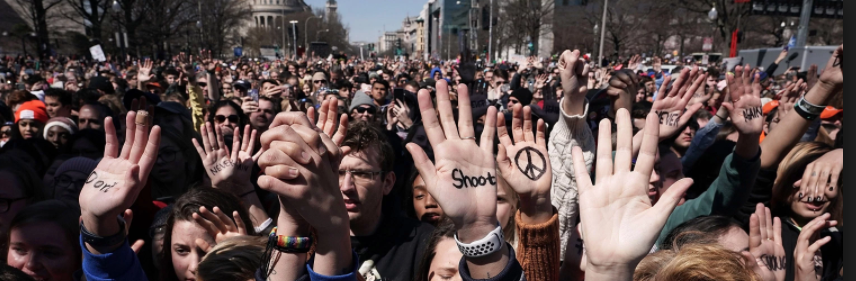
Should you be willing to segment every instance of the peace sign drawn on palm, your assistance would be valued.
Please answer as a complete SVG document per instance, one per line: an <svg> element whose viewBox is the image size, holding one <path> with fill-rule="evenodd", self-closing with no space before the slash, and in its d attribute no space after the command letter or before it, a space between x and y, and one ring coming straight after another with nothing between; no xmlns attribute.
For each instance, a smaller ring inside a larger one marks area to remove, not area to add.
<svg viewBox="0 0 856 281"><path fill-rule="evenodd" d="M524 198L530 198L550 202L550 187L552 183L552 172L546 146L546 128L543 120L539 119L537 123L537 135L533 132L531 116L531 110L529 106L523 107L517 103L512 109L512 135L509 135L506 125L504 114L497 114L497 136L501 142L498 148L497 162L503 178L507 181L514 191Z"/></svg>
<svg viewBox="0 0 856 281"><path fill-rule="evenodd" d="M419 106L427 136L435 154L436 164L432 162L421 147L413 143L407 144L407 149L412 155L417 168L425 183L429 192L438 202L447 216L451 218L459 230L458 234L461 241L467 243L483 237L485 233L469 233L465 227L480 227L489 231L496 227L496 164L492 153L496 121L496 108L489 107L481 137L480 145L476 143L469 94L466 85L458 85L459 103L459 121L456 126L446 82L440 79L437 83L437 112L433 107L430 94L427 90L421 90L418 94Z"/></svg>

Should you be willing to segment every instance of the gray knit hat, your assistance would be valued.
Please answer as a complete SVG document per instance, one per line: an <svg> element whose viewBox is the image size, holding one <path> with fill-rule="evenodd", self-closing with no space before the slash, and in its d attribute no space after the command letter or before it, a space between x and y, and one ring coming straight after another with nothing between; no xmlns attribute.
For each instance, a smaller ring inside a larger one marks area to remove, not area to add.
<svg viewBox="0 0 856 281"><path fill-rule="evenodd" d="M360 90L356 92L349 108L349 111L351 111L355 108L360 106L361 105L369 105L377 109L377 107L374 103L373 99L364 92Z"/></svg>

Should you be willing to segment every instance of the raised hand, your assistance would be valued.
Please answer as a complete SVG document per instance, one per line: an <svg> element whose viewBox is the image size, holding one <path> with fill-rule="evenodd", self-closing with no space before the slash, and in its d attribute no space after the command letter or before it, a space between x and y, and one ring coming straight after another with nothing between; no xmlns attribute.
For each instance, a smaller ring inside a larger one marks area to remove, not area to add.
<svg viewBox="0 0 856 281"><path fill-rule="evenodd" d="M823 274L823 270L822 266L818 266L818 262L821 257L819 251L822 247L831 241L832 237L830 236L818 239L819 233L822 229L832 227L837 225L837 220L829 220L830 214L826 213L817 217L813 220L803 227L799 235L794 253L794 281L811 281L820 280Z"/></svg>
<svg viewBox="0 0 856 281"><path fill-rule="evenodd" d="M521 219L530 220L538 223L527 222L527 224L543 223L550 219L552 212L550 189L552 182L552 172L546 145L546 127L542 119L537 120L537 133L533 133L530 107L517 104L512 108L512 137L508 134L504 114L497 113L497 136L500 141L497 157L497 165L503 177L520 197L520 209L522 214Z"/></svg>
<svg viewBox="0 0 856 281"><path fill-rule="evenodd" d="M138 104L134 99L131 109L126 116L126 137L124 145L119 154L119 145L111 116L106 118L104 126L106 138L106 144L103 157L96 168L88 177L80 193L79 200L83 223L91 233L104 237L114 235L120 231L116 217L121 214L133 204L142 189L145 185L152 167L156 160L160 141L160 126L154 126L149 133L149 127L152 121L153 107L145 105L145 99ZM97 249L95 252L108 251L113 249ZM148 110L135 111L139 108L148 108Z"/></svg>
<svg viewBox="0 0 856 281"><path fill-rule="evenodd" d="M608 82L607 93L613 101L612 114L614 115L620 107L629 110L631 110L634 100L634 98L637 93L639 85L638 77L631 69L624 69L614 73L614 74Z"/></svg>
<svg viewBox="0 0 856 281"><path fill-rule="evenodd" d="M632 56L628 63L627 68L628 69L632 71L636 70L641 62L642 58L641 59L641 55L637 54L633 56Z"/></svg>
<svg viewBox="0 0 856 281"><path fill-rule="evenodd" d="M658 118L655 113L650 113L647 118L640 152L635 162L635 168L631 171L633 165L631 149L633 133L630 115L626 109L620 109L617 113L617 147L613 161L610 120L606 119L601 121L599 130L596 173L596 186L593 186L586 166L581 148L573 147L573 161L579 192L579 201L581 221L587 260L586 278L594 280L631 280L635 267L650 250L661 231L667 219L678 203L682 195L693 182L688 178L676 182L663 195L653 207L647 193L649 179L654 168L659 134Z"/></svg>
<svg viewBox="0 0 856 281"><path fill-rule="evenodd" d="M843 149L836 149L826 153L823 156L807 165L801 180L800 189L797 195L799 200L802 201L804 197L808 196L805 201L810 202L822 202L834 197L837 193L836 188L840 188L838 183L843 169Z"/></svg>
<svg viewBox="0 0 856 281"><path fill-rule="evenodd" d="M244 129L243 139L240 136L239 129L235 127L231 154L226 144L220 126L214 126L210 123L201 125L203 147L194 138L192 141L198 153L202 158L202 162L214 188L223 189L239 197L248 192L252 192L254 187L250 181L253 163L258 159L259 154L253 156L252 152L255 146L256 130L251 131L248 124Z"/></svg>
<svg viewBox="0 0 856 281"><path fill-rule="evenodd" d="M819 79L819 84L821 84L825 87L827 87L835 92L843 90L843 72L844 50L843 45L838 47L838 48L830 58L824 70Z"/></svg>
<svg viewBox="0 0 856 281"><path fill-rule="evenodd" d="M470 243L483 237L496 228L497 224L496 213L496 164L492 153L496 116L495 108L489 108L481 138L480 145L476 143L471 111L469 92L465 85L458 85L459 105L459 119L456 126L446 82L440 79L437 83L437 111L433 106L429 91L422 89L418 94L418 102L428 138L434 152L436 163L432 162L421 147L413 143L407 144L407 149L412 155L417 168L425 183L429 193L436 199L448 217L452 219L458 231L458 238L465 243Z"/></svg>
<svg viewBox="0 0 856 281"><path fill-rule="evenodd" d="M410 109L404 102L396 99L391 109L397 120L406 128L411 128L413 121L410 117Z"/></svg>
<svg viewBox="0 0 856 281"><path fill-rule="evenodd" d="M786 272L788 267L786 259L786 253L782 245L781 228L782 227L780 217L773 218L770 209L759 203L756 207L756 212L750 216L749 251L751 257L755 264L746 264L750 267L764 280L769 281L781 281L785 279Z"/></svg>
<svg viewBox="0 0 856 281"><path fill-rule="evenodd" d="M200 52L200 57L202 60L202 64L209 73L213 73L215 71L217 64L217 60L212 59L212 54L210 50L207 51L207 54L204 50Z"/></svg>
<svg viewBox="0 0 856 281"><path fill-rule="evenodd" d="M692 116L704 105L702 104L695 104L687 108L687 106L697 89L705 82L706 74L699 75L697 66L691 70L685 68L678 76L677 80L672 84L671 91L667 91L667 86L672 79L671 75L666 77L660 89L651 111L656 113L659 118L659 130L660 140L667 139L678 133L680 128L687 124ZM693 82L690 77L697 77Z"/></svg>
<svg viewBox="0 0 856 281"><path fill-rule="evenodd" d="M581 58L579 49L572 51L567 50L562 53L558 63L563 91L564 97L568 100L561 103L567 114L581 114L584 109L584 101L588 88L585 80L588 75L589 68Z"/></svg>
<svg viewBox="0 0 856 281"><path fill-rule="evenodd" d="M138 64L139 70L137 76L138 82L141 83L146 82L154 78L154 74L150 73L153 67L153 61L149 59L145 59L142 63L138 60Z"/></svg>
<svg viewBox="0 0 856 281"><path fill-rule="evenodd" d="M346 133L347 133L348 119L346 114L341 114L340 118L337 126L336 117L338 114L338 98L333 98L328 100L324 100L319 108L317 122L315 119L315 109L313 108L308 109L307 114L310 123L315 123L315 127L331 139L336 146L340 146L344 140Z"/></svg>
<svg viewBox="0 0 856 281"><path fill-rule="evenodd" d="M658 73L661 73L662 71L662 60L660 57L656 56L653 59L652 66L653 70Z"/></svg>
<svg viewBox="0 0 856 281"><path fill-rule="evenodd" d="M725 75L728 85L728 91L731 99L731 103L723 103L723 106L728 109L731 120L737 131L744 135L757 135L761 133L764 121L761 104L760 96L761 92L760 75L748 65L744 67L740 66L736 66L733 74L729 73Z"/></svg>
<svg viewBox="0 0 856 281"><path fill-rule="evenodd" d="M806 83L801 79L796 82L785 87L779 95L779 105L777 110L778 114L778 118L781 119L785 116L793 112L793 108L795 104L801 96L801 94L806 88Z"/></svg>
<svg viewBox="0 0 856 281"><path fill-rule="evenodd" d="M199 208L198 212L191 215L196 223L203 227L209 235L214 238L215 244L211 245L204 240L199 238L195 239L196 244L205 252L209 252L217 244L231 237L244 235L248 235L245 224L239 215L237 211L233 211L232 217L234 218L234 221L221 211L220 207L214 207L212 212L203 206Z"/></svg>
<svg viewBox="0 0 856 281"><path fill-rule="evenodd" d="M319 131L302 112L285 112L277 115L271 125L270 129L261 136L261 141L264 152L259 159L259 165L265 174L258 179L259 187L279 195L281 200L298 213L301 218L320 232L329 232L348 231L348 216L338 182L338 167L344 152L325 134Z"/></svg>

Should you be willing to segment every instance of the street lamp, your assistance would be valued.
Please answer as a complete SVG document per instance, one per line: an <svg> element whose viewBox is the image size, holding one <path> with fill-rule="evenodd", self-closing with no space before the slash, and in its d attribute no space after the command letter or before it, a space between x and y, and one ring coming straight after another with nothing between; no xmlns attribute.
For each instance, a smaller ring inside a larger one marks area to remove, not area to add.
<svg viewBox="0 0 856 281"><path fill-rule="evenodd" d="M121 10L121 6L118 1L114 1L112 7L115 12L120 12Z"/></svg>
<svg viewBox="0 0 856 281"><path fill-rule="evenodd" d="M593 41L593 45L594 45L592 50L592 54L594 53L597 48L597 40L595 39L597 35L599 32L599 25L597 24L596 23L593 29L593 35L594 33Z"/></svg>
<svg viewBox="0 0 856 281"><path fill-rule="evenodd" d="M318 38L321 32L327 32L330 30L328 29L323 29L325 30L320 30L316 32L316 41L320 40Z"/></svg>
<svg viewBox="0 0 856 281"><path fill-rule="evenodd" d="M715 21L717 18L718 17L718 13L715 7L711 7L713 8L709 11L708 16L711 19L709 20Z"/></svg>
<svg viewBox="0 0 856 281"><path fill-rule="evenodd" d="M299 22L296 20L292 20L288 22L292 24L292 25L294 37L294 54L297 55L297 43L296 24Z"/></svg>
<svg viewBox="0 0 856 281"><path fill-rule="evenodd" d="M322 16L324 15L320 15L318 16L313 16L308 18L305 23L305 31L308 31L308 21L314 18L318 18L319 20L324 17ZM308 36L305 36L304 39L304 45L308 50ZM295 40L295 45L296 43L296 38ZM295 23L297 22L295 21L294 21Z"/></svg>

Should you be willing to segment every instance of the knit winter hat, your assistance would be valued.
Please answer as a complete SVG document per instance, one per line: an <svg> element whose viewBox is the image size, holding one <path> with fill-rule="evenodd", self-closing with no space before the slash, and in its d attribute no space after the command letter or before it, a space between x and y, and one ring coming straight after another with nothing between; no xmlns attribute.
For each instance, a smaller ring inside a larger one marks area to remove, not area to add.
<svg viewBox="0 0 856 281"><path fill-rule="evenodd" d="M376 108L378 107L374 104L373 99L362 91L357 91L353 99L349 108L349 112L361 105L369 105L372 107Z"/></svg>
<svg viewBox="0 0 856 281"><path fill-rule="evenodd" d="M43 102L36 100L31 100L33 101L28 101L20 105L18 109L15 113L15 123L17 123L22 119L30 119L38 121L42 123L42 124L47 123L48 119L49 119Z"/></svg>
<svg viewBox="0 0 856 281"><path fill-rule="evenodd" d="M99 162L95 160L85 157L78 156L69 159L63 162L56 171L53 175L59 176L66 172L72 171L81 173L85 175L89 175L97 166Z"/></svg>
<svg viewBox="0 0 856 281"><path fill-rule="evenodd" d="M531 91L525 88L518 88L511 93L511 96L516 98L520 102L522 106L525 106L530 104L533 97L533 95Z"/></svg>
<svg viewBox="0 0 856 281"><path fill-rule="evenodd" d="M73 136L77 131L78 127L71 118L63 117L55 117L50 119L49 119L46 125L43 130L44 138L47 139L48 137L48 132L53 126L57 126L61 127L65 129Z"/></svg>

